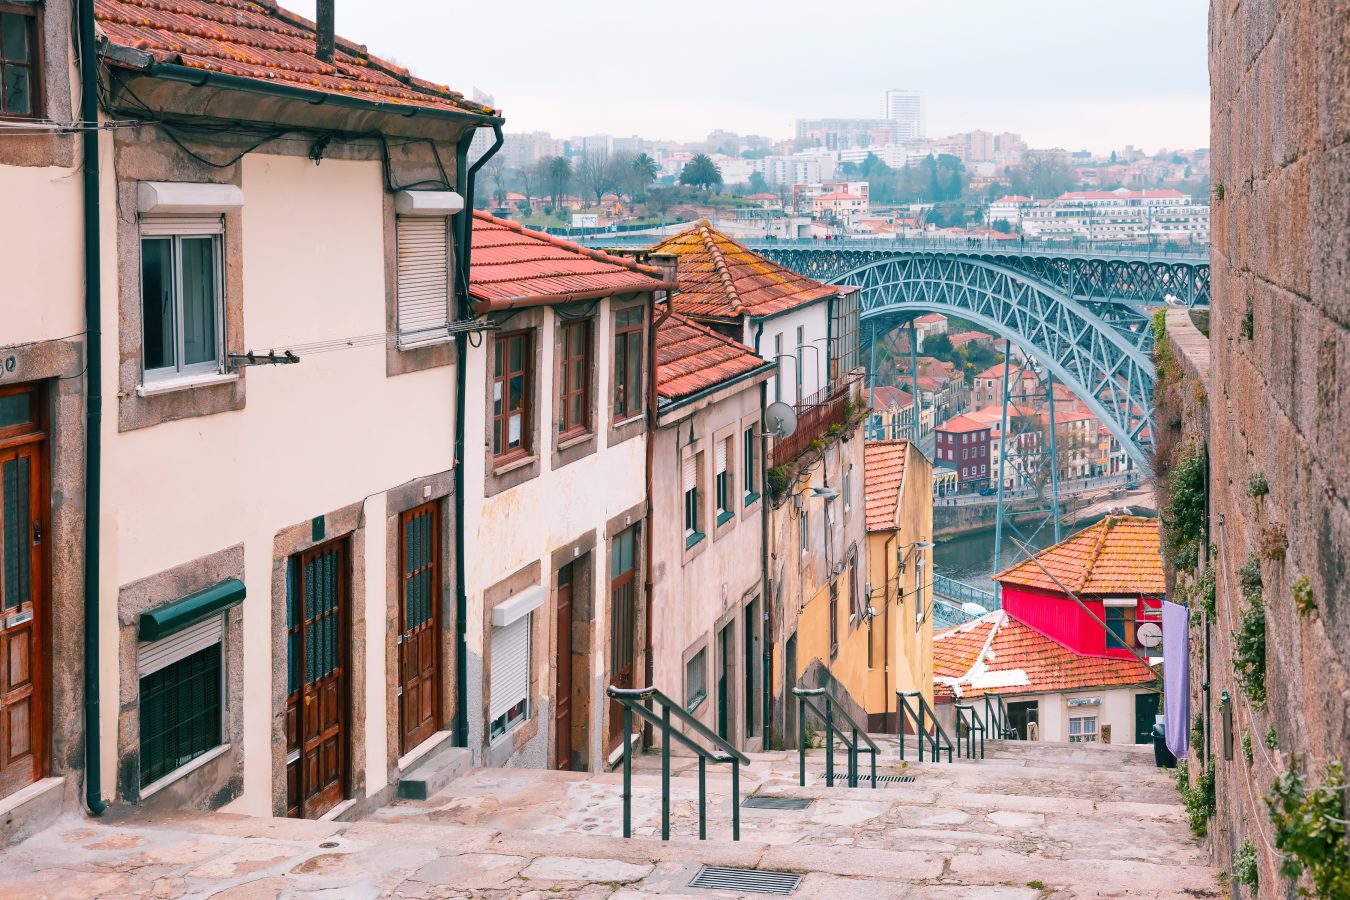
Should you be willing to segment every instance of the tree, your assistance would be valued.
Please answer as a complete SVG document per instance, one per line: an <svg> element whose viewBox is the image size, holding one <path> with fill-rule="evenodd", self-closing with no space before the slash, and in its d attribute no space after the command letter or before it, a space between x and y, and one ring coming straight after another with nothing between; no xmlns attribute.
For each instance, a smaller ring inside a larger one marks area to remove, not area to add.
<svg viewBox="0 0 1350 900"><path fill-rule="evenodd" d="M557 209L565 197L573 175L572 168L569 160L561 155L549 158L542 159L539 164L543 182L548 186L549 193L552 199L552 205Z"/></svg>
<svg viewBox="0 0 1350 900"><path fill-rule="evenodd" d="M1000 218L995 220L994 220L991 227L995 231L1005 234L1011 234L1013 230L1012 225L1007 219Z"/></svg>
<svg viewBox="0 0 1350 900"><path fill-rule="evenodd" d="M582 190L595 196L597 206L602 202L604 194L617 190L616 173L621 166L616 158L610 158L598 153L590 153L581 157L576 167L576 176Z"/></svg>
<svg viewBox="0 0 1350 900"><path fill-rule="evenodd" d="M684 167L680 177L680 183L705 189L709 189L722 184L722 176L719 168L707 154L698 154L689 161Z"/></svg>
<svg viewBox="0 0 1350 900"><path fill-rule="evenodd" d="M1020 164L1009 169L1012 188L1016 193L1034 197L1055 197L1075 187L1078 182L1077 173L1063 156L1057 153L1034 153L1028 152Z"/></svg>
<svg viewBox="0 0 1350 900"><path fill-rule="evenodd" d="M751 194L757 194L770 193L770 186L763 174L759 170L751 173L748 184L748 192Z"/></svg>
<svg viewBox="0 0 1350 900"><path fill-rule="evenodd" d="M648 153L642 152L633 157L629 169L630 195L636 203L646 195L648 189L656 180L660 171L660 166Z"/></svg>

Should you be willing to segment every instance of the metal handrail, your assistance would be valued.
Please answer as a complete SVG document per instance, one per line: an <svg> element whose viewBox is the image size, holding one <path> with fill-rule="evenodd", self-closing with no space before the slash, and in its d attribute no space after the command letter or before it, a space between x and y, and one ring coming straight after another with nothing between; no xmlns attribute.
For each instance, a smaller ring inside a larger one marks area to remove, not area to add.
<svg viewBox="0 0 1350 900"><path fill-rule="evenodd" d="M948 762L952 762L953 744L938 720L935 712L929 705L921 691L904 692L896 690L898 704L898 739L901 761L905 758L904 728L907 716L912 716L916 723L916 733L918 737L918 761L923 762L924 742L926 738L930 742L931 761L940 763L940 751L946 749ZM917 712L912 712L905 697L915 697L917 701ZM926 727L925 712L932 719L934 734L930 735Z"/></svg>
<svg viewBox="0 0 1350 900"><path fill-rule="evenodd" d="M833 702L833 698L826 689L795 687L791 691L798 697L799 707L798 721L799 731L799 784L805 787L805 763L806 753L804 708L810 708L824 722L826 731L825 747L826 751L826 787L833 787L833 761L835 729L833 715L838 714L851 729L852 741L839 731L839 738L848 749L848 786L855 789L858 785L858 755L862 752L869 753L871 788L876 789L876 763L880 748L841 706ZM810 698L821 696L825 697L825 710L821 710ZM866 743L866 749L858 748L859 740Z"/></svg>
<svg viewBox="0 0 1350 900"><path fill-rule="evenodd" d="M739 767L750 763L750 759L655 687L623 688L612 685L606 688L607 696L621 705L624 717L623 778L623 837L631 838L631 767L632 741L627 736L632 734L633 714L661 730L662 780L662 840L670 840L670 750L672 738L697 754L699 764L699 840L706 840L706 762L730 763L732 767L732 815L733 841L740 840ZM711 742L720 753L707 748L677 729L671 729L672 713L677 721L690 727L695 733ZM660 717L644 704L651 701L662 707Z"/></svg>
<svg viewBox="0 0 1350 900"><path fill-rule="evenodd" d="M961 757L961 725L966 725L966 751L965 756L970 759L975 759L975 733L979 732L979 753L981 759L985 758L985 750L984 745L986 734L986 724L980 719L973 704L955 704L957 741L956 746L957 755Z"/></svg>
<svg viewBox="0 0 1350 900"><path fill-rule="evenodd" d="M985 710L984 721L991 730L995 739L1015 739L1017 735L1016 731L1008 724L1007 709L1002 695L995 692L984 693L983 699Z"/></svg>

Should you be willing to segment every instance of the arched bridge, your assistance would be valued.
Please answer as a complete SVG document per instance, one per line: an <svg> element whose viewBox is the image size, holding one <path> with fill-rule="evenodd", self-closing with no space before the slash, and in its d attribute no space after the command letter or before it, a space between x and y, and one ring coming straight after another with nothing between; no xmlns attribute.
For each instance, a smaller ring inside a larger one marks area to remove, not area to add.
<svg viewBox="0 0 1350 900"><path fill-rule="evenodd" d="M747 246L782 265L826 282L861 288L861 318L888 327L932 311L958 317L1013 342L1069 388L1103 422L1140 469L1151 469L1153 386L1151 314L1161 305L1209 306L1209 261L1199 252L1162 253L1126 247L987 246L957 242L842 240L837 241L747 241ZM616 241L595 240L596 246L614 246Z"/></svg>

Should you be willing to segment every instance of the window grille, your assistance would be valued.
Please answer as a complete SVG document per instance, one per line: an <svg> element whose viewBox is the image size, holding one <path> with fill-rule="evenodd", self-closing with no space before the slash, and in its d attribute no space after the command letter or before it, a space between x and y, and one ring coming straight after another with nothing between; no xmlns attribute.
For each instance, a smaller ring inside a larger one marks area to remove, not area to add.
<svg viewBox="0 0 1350 900"><path fill-rule="evenodd" d="M217 642L166 664L140 678L140 784L149 785L221 744L221 643Z"/></svg>

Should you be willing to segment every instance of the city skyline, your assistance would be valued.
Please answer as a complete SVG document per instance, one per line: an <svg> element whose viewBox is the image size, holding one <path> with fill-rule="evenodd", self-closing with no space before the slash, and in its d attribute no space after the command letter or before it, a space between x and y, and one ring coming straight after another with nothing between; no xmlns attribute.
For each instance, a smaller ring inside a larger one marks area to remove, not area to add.
<svg viewBox="0 0 1350 900"><path fill-rule="evenodd" d="M504 111L509 131L547 131L557 136L603 133L676 141L698 140L715 130L789 137L797 117L876 117L886 89L914 90L923 97L925 134L931 138L976 129L1019 132L1031 145L1106 153L1130 143L1149 151L1208 145L1208 73L1205 63L1205 6L1149 0L1132 5L1127 22L1119 12L1052 0L1015 8L980 0L958 19L915 3L881 6L856 0L833 8L833 18L848 25L833 44L847 62L829 66L781 50L800 43L802 22L823 20L814 4L786 3L767 20L758 8L730 8L696 0L662 24L662 40L672 47L697 48L663 63L649 27L607 0L582 21L567 7L526 0L514 5L521 19L538 27L514 32L508 50L499 41L456 42L453 56L442 50L450 34L499 32L503 25L495 8L464 7L450 15L425 0L405 0L402 8L423 18L423 28L407 31L407 16L389 17L381 3L347 0L337 7L337 33L354 35L429 79L491 94ZM1117 49L1120 35L1146 35L1126 52ZM303 15L314 16L314 0L299 0L289 5ZM873 21L877 28L853 28L858 21ZM1019 43L1009 46L1008 34L1019 34Z"/></svg>

